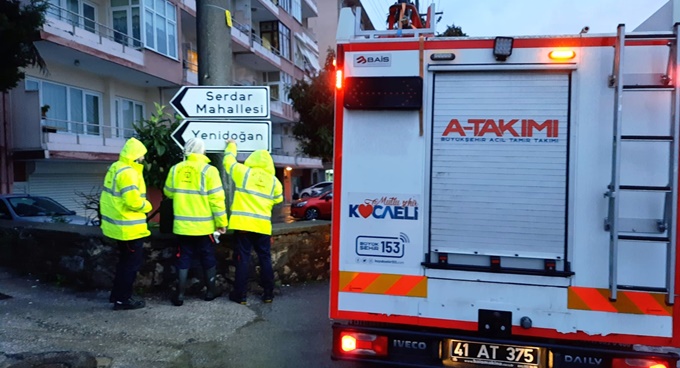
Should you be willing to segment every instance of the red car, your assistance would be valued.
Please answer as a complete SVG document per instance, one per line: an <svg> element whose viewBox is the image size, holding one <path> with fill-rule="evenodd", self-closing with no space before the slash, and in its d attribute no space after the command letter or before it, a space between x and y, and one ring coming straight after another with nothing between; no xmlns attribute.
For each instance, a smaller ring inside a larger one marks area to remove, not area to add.
<svg viewBox="0 0 680 368"><path fill-rule="evenodd" d="M315 196L309 197L295 201L291 205L291 216L298 219L304 219L308 220L319 219L331 219L333 197L332 190L327 190Z"/></svg>

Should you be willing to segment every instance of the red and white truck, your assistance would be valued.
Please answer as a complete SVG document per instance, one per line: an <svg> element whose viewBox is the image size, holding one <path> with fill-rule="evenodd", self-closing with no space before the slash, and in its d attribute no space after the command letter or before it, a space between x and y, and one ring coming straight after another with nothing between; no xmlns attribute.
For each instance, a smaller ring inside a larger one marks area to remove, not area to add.
<svg viewBox="0 0 680 368"><path fill-rule="evenodd" d="M339 18L338 39L330 314L333 323L333 358L379 363L389 366L490 366L519 368L610 367L672 368L677 364L676 348L680 347L680 306L677 293L678 166L680 94L678 90L678 24L655 32L627 32L623 24L613 33L531 37L461 38L433 37L434 27L427 16L422 27L377 31L361 30L360 10L344 9Z"/></svg>

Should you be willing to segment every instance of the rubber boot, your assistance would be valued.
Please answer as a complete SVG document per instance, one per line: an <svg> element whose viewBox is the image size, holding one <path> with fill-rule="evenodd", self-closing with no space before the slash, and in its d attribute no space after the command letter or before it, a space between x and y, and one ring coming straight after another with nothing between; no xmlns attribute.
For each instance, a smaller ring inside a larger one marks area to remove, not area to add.
<svg viewBox="0 0 680 368"><path fill-rule="evenodd" d="M206 293L204 299L206 301L211 301L220 296L222 294L217 291L215 283L216 281L216 267L213 267L206 270L205 269L206 289Z"/></svg>
<svg viewBox="0 0 680 368"><path fill-rule="evenodd" d="M177 290L175 294L171 300L173 305L178 306L182 306L184 301L184 297L185 291L187 284L188 273L189 269L178 269L178 281Z"/></svg>

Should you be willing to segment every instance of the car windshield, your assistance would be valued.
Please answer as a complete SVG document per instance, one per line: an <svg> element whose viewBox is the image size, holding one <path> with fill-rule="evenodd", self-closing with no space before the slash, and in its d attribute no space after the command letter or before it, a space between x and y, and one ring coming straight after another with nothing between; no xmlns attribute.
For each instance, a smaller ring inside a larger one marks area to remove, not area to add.
<svg viewBox="0 0 680 368"><path fill-rule="evenodd" d="M332 192L332 187L327 187L329 188L324 188L323 190L318 192L314 192L311 196L312 197L319 197L323 196Z"/></svg>
<svg viewBox="0 0 680 368"><path fill-rule="evenodd" d="M7 199L18 216L24 217L39 216L47 216L70 215L70 211L58 203L48 198L34 197L15 197Z"/></svg>

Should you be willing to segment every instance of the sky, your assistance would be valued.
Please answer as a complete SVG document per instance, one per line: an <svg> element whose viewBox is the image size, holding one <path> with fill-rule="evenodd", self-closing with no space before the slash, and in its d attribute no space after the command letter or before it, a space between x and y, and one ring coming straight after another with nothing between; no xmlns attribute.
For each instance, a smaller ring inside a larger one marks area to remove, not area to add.
<svg viewBox="0 0 680 368"><path fill-rule="evenodd" d="M621 23L626 24L626 30L632 30L659 9L668 0L420 0L421 12L425 12L426 6L434 2L437 12L443 11L442 20L438 23L437 31L442 32L453 23L461 28L468 36L477 37L572 34L578 34L585 25L590 28L589 33L616 33L616 26ZM365 8L377 29L385 29L386 9L397 0L361 0Z"/></svg>

